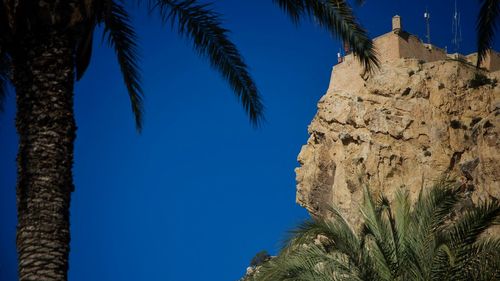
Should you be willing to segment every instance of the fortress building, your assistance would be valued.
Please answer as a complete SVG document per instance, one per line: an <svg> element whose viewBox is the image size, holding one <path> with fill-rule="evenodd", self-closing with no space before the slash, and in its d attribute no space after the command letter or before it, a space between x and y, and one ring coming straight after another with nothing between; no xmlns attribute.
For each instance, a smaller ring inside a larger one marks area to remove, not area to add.
<svg viewBox="0 0 500 281"><path fill-rule="evenodd" d="M378 58L382 63L402 58L412 58L428 62L449 59L458 59L476 65L477 59L477 53L473 53L465 56L457 53L453 54L447 54L446 50L433 45L424 43L416 36L404 31L401 17L397 15L392 18L392 30L385 34L379 36L373 39L374 45L378 53ZM495 71L500 70L500 53L490 50L481 63L480 67L489 71ZM346 57L338 61L348 61L353 59L353 55L349 53Z"/></svg>

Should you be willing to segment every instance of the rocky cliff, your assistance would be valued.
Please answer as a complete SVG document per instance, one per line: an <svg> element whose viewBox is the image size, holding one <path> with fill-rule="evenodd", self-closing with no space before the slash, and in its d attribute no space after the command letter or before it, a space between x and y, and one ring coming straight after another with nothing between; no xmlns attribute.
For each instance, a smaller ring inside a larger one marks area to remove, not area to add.
<svg viewBox="0 0 500 281"><path fill-rule="evenodd" d="M296 169L297 191L297 202L306 208L314 215L325 215L329 204L334 204L344 211L351 222L358 223L360 218L356 206L362 202L362 184L368 184L373 193L384 192L390 199L398 188L406 188L414 198L421 188L429 186L445 172L449 172L463 182L464 187L471 191L472 202L492 197L500 198L500 97L500 71L494 72L479 71L469 64L455 60L444 60L426 63L415 59L402 59L383 63L380 69L368 78L360 76L361 70L355 61L349 59L334 67L329 88L318 104L318 111L308 129L310 137L298 156L300 167Z"/></svg>

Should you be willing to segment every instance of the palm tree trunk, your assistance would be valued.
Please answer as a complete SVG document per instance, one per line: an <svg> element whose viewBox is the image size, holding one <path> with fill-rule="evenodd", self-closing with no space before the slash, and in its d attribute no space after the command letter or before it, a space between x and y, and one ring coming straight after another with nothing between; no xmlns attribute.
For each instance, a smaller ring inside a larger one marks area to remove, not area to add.
<svg viewBox="0 0 500 281"><path fill-rule="evenodd" d="M73 50L70 36L58 33L51 33L36 37L26 37L13 57L14 75L13 79L16 88L17 108L16 125L19 136L17 198L18 215L17 246L19 265L19 277L20 281L31 280L58 281L67 280L69 245L70 239L69 218L70 196L73 189L72 173L73 147L76 129L73 111L73 88L74 84L73 61Z"/></svg>

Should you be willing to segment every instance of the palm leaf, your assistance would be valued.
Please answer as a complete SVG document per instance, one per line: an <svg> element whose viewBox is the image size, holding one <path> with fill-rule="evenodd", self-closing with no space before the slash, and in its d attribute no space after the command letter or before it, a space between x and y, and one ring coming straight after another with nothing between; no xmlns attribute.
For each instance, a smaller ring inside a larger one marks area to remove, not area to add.
<svg viewBox="0 0 500 281"><path fill-rule="evenodd" d="M221 26L221 22L220 15L212 10L208 4L199 4L194 0L187 0L183 1L175 0L157 0L157 5L152 6L158 8L163 20L163 21L172 23L172 27L177 26L180 34L190 37L193 41L194 48L202 55L208 57L212 67L219 71L228 82L230 86L240 100L253 125L258 125L263 119L263 105L256 86L247 69L247 65L244 62L235 44L231 42L228 36L228 31Z"/></svg>
<svg viewBox="0 0 500 281"><path fill-rule="evenodd" d="M477 41L478 55L477 66L479 67L487 52L490 48L493 42L498 22L500 18L500 1L496 0L482 0L482 4L480 10L477 22Z"/></svg>
<svg viewBox="0 0 500 281"><path fill-rule="evenodd" d="M288 14L293 22L296 24L298 24L301 18L306 11L305 1L301 0L273 0L276 4Z"/></svg>
<svg viewBox="0 0 500 281"><path fill-rule="evenodd" d="M138 63L137 37L130 23L130 18L122 5L112 0L105 1L103 18L104 26L104 36L107 36L108 43L114 48L124 81L130 98L132 110L135 116L136 128L140 131L142 128L142 118L143 112L142 105L143 93L140 82L140 77Z"/></svg>
<svg viewBox="0 0 500 281"><path fill-rule="evenodd" d="M384 279L390 280L394 274L398 271L397 259L395 245L396 230L393 228L394 222L388 201L386 197L381 196L376 203L369 191L367 186L364 186L364 204L362 209L362 213L365 220L365 225L363 235L365 241L370 244L367 244L370 249L369 253L376 262L376 268L379 275ZM387 216L383 215L387 211Z"/></svg>
<svg viewBox="0 0 500 281"><path fill-rule="evenodd" d="M419 242L413 234L416 230L416 226L412 224L412 213L411 204L407 190L400 190L396 193L396 197L394 203L394 218L395 240L397 260L399 264L399 270L398 274L405 277L401 280L422 280L423 265L421 261L421 256L415 251Z"/></svg>
<svg viewBox="0 0 500 281"><path fill-rule="evenodd" d="M287 242L280 255L287 255L304 249L304 245L311 245L312 241L320 235L325 239L320 241L325 250L329 255L346 261L352 272L347 279L338 278L332 280L374 280L378 275L375 269L375 265L367 254L363 249L363 244L353 229L338 209L332 206L329 208L331 216L329 219L324 219L312 221L306 221L290 232L291 237L289 237Z"/></svg>
<svg viewBox="0 0 500 281"><path fill-rule="evenodd" d="M333 249L340 252L344 253L352 259L360 258L354 255L362 246L361 242L354 229L348 222L346 218L342 214L339 209L334 206L329 206L328 209L332 216L331 223L327 223L328 230L325 234L332 239L335 243ZM359 260L354 263L359 262Z"/></svg>
<svg viewBox="0 0 500 281"><path fill-rule="evenodd" d="M391 223L391 227L393 228L393 235L396 242L395 246L398 255L401 256L407 254L403 252L408 251L407 243L409 242L407 238L408 232L410 231L409 227L411 219L410 220L411 205L407 191L397 191L394 206L394 217ZM391 215L392 218L392 212Z"/></svg>
<svg viewBox="0 0 500 281"><path fill-rule="evenodd" d="M446 220L450 218L450 213L451 215L459 202L460 202L462 193L459 186L453 181L447 178L442 178L435 183L428 192L421 191L411 216L411 220L415 229L419 231L413 231L413 236L420 235L419 239L424 239L424 236L430 237L446 224ZM428 245L423 245L424 247L428 247Z"/></svg>
<svg viewBox="0 0 500 281"><path fill-rule="evenodd" d="M357 21L350 6L346 1L338 0L274 0L291 18L293 22L298 22L300 18L305 16L314 17L320 25L329 31L333 35L341 38L344 42L348 42L353 49L354 53L364 68L366 72L370 73L379 66L379 62L376 56L376 52L374 48L373 43L369 38L366 32Z"/></svg>
<svg viewBox="0 0 500 281"><path fill-rule="evenodd" d="M500 240L498 237L494 238L490 237L485 239L482 239L471 245L468 245L466 251L462 251L462 255L458 257L457 263L455 267L456 271L455 270L454 278L458 280L500 280Z"/></svg>
<svg viewBox="0 0 500 281"><path fill-rule="evenodd" d="M456 249L470 245L476 242L479 236L492 226L500 224L500 203L496 200L493 200L484 202L473 208L465 212L451 228L449 231L449 237L452 247Z"/></svg>
<svg viewBox="0 0 500 281"><path fill-rule="evenodd" d="M294 249L293 251L281 255L262 265L255 277L255 280L264 281L289 280L315 281L326 280L324 281L339 280L360 280L357 276L359 271L350 265L349 260L344 254L332 253L325 252L322 247L312 244L307 245L303 245L299 248Z"/></svg>
<svg viewBox="0 0 500 281"><path fill-rule="evenodd" d="M309 244L320 235L325 237L328 241L325 246L329 251L336 251L344 254L348 256L353 264L359 265L359 258L356 254L358 253L361 246L360 241L343 217L334 217L332 221L318 220L315 221L311 220L305 221L296 228L289 232L289 237L286 242L283 252L290 252L301 246ZM324 243L327 241L321 241Z"/></svg>
<svg viewBox="0 0 500 281"><path fill-rule="evenodd" d="M426 272L430 277L431 280L449 280L453 266L455 266L456 257L455 252L450 249L449 245L444 241L438 241L432 251L432 259L430 263L430 269Z"/></svg>
<svg viewBox="0 0 500 281"><path fill-rule="evenodd" d="M93 36L95 24L93 22L89 22L84 26L84 30L81 38L79 38L75 52L76 77L77 81L82 78L90 63L92 48Z"/></svg>
<svg viewBox="0 0 500 281"><path fill-rule="evenodd" d="M433 260L442 261L443 267L447 257L441 246L446 242L441 233L444 227L454 212L458 204L462 200L460 188L454 181L449 179L445 176L434 183L434 185L427 191L421 190L418 198L413 209L410 214L408 227L411 231L406 232L406 247L405 254L409 263L405 266L410 270L407 272L417 280L430 280L433 271L440 272L439 269L434 269Z"/></svg>
<svg viewBox="0 0 500 281"><path fill-rule="evenodd" d="M478 239L490 226L500 224L500 202L493 200L470 207L464 212L458 209L467 198L460 189L456 182L444 177L433 185L427 192L421 192L413 208L411 208L408 192L398 192L393 203L383 196L375 200L368 190L368 186L364 187L364 202L362 211L365 221L358 236L336 208L331 207L331 217L305 222L292 232L293 237L289 238L286 246L277 257L264 267L263 279L255 278L259 281L299 280L303 281L322 280L413 280L417 281L474 280L500 280L500 240L496 238ZM322 238L318 244L315 240L320 234Z"/></svg>
<svg viewBox="0 0 500 281"><path fill-rule="evenodd" d="M75 61L76 77L77 81L82 78L90 63L93 45L94 30L97 23L101 23L106 15L105 7L109 7L109 0L87 0L82 2L82 8L83 20L81 26L81 33L77 39L75 51Z"/></svg>

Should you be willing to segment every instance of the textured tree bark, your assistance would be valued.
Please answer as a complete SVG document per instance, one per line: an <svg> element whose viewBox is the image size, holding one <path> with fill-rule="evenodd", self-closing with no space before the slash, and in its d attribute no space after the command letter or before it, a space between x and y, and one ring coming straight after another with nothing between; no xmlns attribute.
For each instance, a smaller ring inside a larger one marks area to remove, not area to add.
<svg viewBox="0 0 500 281"><path fill-rule="evenodd" d="M23 40L20 49L13 55L14 73L14 82L16 89L17 108L16 125L19 136L17 198L18 215L17 244L19 267L19 279L23 281L32 280L53 281L67 280L68 260L70 236L69 229L69 218L70 196L73 189L72 173L73 155L73 146L76 129L73 111L74 64L71 37L64 34L51 33L37 38L31 37Z"/></svg>

